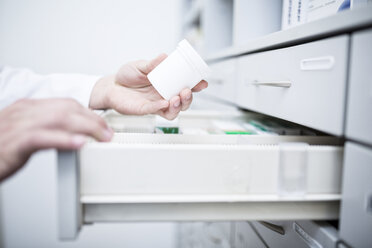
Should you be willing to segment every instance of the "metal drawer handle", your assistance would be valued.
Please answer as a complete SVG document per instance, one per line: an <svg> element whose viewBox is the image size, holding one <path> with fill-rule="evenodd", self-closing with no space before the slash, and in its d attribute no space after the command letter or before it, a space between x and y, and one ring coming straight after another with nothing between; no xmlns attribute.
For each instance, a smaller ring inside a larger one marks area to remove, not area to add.
<svg viewBox="0 0 372 248"><path fill-rule="evenodd" d="M372 215L372 191L365 199L366 204L365 202L366 210L367 214L368 214Z"/></svg>
<svg viewBox="0 0 372 248"><path fill-rule="evenodd" d="M287 88L291 87L291 81L265 81L267 82L263 81L261 82L256 80L251 83L251 84L257 86L265 86L278 87Z"/></svg>
<svg viewBox="0 0 372 248"><path fill-rule="evenodd" d="M281 235L285 235L285 230L282 226L276 225L275 224L264 221L258 221L258 223L259 223L265 227Z"/></svg>
<svg viewBox="0 0 372 248"><path fill-rule="evenodd" d="M301 60L300 65L301 70L309 70L307 71L314 70L328 70L332 68L334 66L335 62L335 58L332 56L324 56L322 57L318 57L306 59Z"/></svg>

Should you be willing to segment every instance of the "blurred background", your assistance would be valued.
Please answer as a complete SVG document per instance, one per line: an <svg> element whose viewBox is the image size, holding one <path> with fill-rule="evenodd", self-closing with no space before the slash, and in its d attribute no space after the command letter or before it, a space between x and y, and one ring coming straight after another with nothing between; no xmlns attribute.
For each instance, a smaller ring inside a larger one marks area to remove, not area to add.
<svg viewBox="0 0 372 248"><path fill-rule="evenodd" d="M367 4L372 4L371 0L159 0L100 0L0 0L0 65L29 68L39 73L81 73L101 75L113 73L123 64L132 60L150 59L163 52L170 53L181 39L186 38L206 59L220 58L237 51L242 54L249 48L256 47L263 48L260 43L272 33L280 32L342 12L347 9L362 8ZM75 242L59 242L57 234L56 155L55 151L46 151L35 154L25 167L15 175L0 185L0 247L65 247L175 247L177 243L177 225L173 223L104 223L84 226ZM229 93L218 83L210 79L207 94L231 102L235 101L235 95ZM214 73L227 78L234 83L234 69L226 73L217 66ZM195 100L192 106L207 105L207 101L200 103L201 99ZM309 30L317 30L316 26L307 26ZM228 241L220 245L227 248ZM300 29L295 29L296 33L301 34Z"/></svg>
<svg viewBox="0 0 372 248"><path fill-rule="evenodd" d="M0 0L0 64L28 67L42 73L59 72L73 72L97 74L112 73L122 64L131 60L152 58L162 52L170 52L178 41L180 39L178 1L172 0L163 0L159 1L143 0L130 1L126 0L115 0L101 1L97 0L59 1L35 0L31 1L23 0Z"/></svg>
<svg viewBox="0 0 372 248"><path fill-rule="evenodd" d="M171 0L138 0L134 1L124 0L67 0L61 1L39 0L0 0L0 65L30 68L39 73L72 72L102 75L115 72L120 65L132 60L153 58L162 52L170 53L180 39L179 20L179 1ZM1 184L1 199L2 237L0 237L0 246L9 247L162 247L174 247L174 225L169 223L103 224L88 226L82 230L76 242L58 242L57 233L56 172L56 154L52 151L46 151L35 155L24 168L13 177Z"/></svg>

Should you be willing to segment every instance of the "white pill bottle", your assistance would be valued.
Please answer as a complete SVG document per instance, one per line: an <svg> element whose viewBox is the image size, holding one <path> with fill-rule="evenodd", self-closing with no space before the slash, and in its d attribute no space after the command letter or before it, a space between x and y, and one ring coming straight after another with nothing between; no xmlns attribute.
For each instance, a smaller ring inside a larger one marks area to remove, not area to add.
<svg viewBox="0 0 372 248"><path fill-rule="evenodd" d="M154 87L164 99L169 100L174 96L178 95L184 88L192 88L199 82L207 77L210 72L208 65L205 62L189 43L188 41L184 39L178 45L175 51L174 51L154 69L146 76Z"/></svg>

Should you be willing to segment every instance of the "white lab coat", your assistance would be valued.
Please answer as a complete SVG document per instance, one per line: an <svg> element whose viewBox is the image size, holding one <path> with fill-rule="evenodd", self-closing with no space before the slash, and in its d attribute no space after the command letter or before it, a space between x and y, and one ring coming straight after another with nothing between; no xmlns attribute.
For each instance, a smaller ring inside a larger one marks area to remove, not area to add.
<svg viewBox="0 0 372 248"><path fill-rule="evenodd" d="M13 103L19 99L26 98L40 99L45 98L53 98L66 97L75 99L84 106L88 107L91 93L93 88L99 77L95 76L79 74L55 74L43 75L37 74L28 69L13 68L5 66L5 67L0 68L0 110Z"/></svg>

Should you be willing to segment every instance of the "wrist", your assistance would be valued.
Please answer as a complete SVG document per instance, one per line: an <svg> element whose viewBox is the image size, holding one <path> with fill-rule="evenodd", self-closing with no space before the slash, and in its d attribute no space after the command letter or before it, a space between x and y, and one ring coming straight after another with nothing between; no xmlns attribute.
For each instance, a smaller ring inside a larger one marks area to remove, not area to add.
<svg viewBox="0 0 372 248"><path fill-rule="evenodd" d="M115 80L115 76L113 75L108 75L110 76L105 76L99 79L94 86L91 95L89 103L89 108L99 110L106 109L110 108L110 101L109 103L110 98L109 97L110 93L109 93L114 85Z"/></svg>

